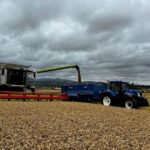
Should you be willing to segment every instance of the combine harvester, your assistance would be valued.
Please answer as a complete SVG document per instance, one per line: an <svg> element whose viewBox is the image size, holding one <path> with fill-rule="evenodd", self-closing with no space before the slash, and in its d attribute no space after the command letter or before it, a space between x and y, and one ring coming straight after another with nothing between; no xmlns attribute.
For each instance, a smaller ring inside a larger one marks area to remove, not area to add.
<svg viewBox="0 0 150 150"><path fill-rule="evenodd" d="M35 86L33 86L33 83L36 77L36 73L44 73L49 72L66 69L74 68L77 70L78 76L78 82L80 85L81 81L80 69L78 65L68 65L57 67L45 69L42 69L35 72L36 71L29 70L29 68L30 66L19 65L15 64L7 64L1 63L0 66L1 70L0 83L0 99L25 99L38 99L36 100L45 99L49 100L56 99L65 100L65 102L68 98L66 94L61 94L59 95L53 94L49 92L35 92ZM24 92L28 89L29 89L33 92Z"/></svg>

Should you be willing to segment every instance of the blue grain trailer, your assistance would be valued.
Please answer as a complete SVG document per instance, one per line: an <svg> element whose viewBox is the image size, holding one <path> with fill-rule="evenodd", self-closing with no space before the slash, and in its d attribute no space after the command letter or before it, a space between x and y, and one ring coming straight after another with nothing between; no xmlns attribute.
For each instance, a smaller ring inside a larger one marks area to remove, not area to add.
<svg viewBox="0 0 150 150"><path fill-rule="evenodd" d="M67 93L68 95L69 100L72 101L72 100L79 101L99 101L101 97L101 93L105 91L107 88L107 87L106 83L99 82L101 83L90 83L82 84L84 83L80 84L67 84L62 86L61 91L63 93Z"/></svg>

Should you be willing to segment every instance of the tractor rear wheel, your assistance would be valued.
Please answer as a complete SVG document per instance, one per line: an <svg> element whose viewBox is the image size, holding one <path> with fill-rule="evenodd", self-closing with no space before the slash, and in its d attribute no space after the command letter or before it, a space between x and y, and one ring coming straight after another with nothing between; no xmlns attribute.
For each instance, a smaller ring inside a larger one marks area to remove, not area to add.
<svg viewBox="0 0 150 150"><path fill-rule="evenodd" d="M142 106L149 106L149 104L147 100L147 99L144 98L140 101L142 102Z"/></svg>
<svg viewBox="0 0 150 150"><path fill-rule="evenodd" d="M110 96L104 96L102 100L103 105L106 106L111 106L112 104L112 100Z"/></svg>
<svg viewBox="0 0 150 150"><path fill-rule="evenodd" d="M125 103L125 108L129 109L138 108L138 104L136 100L134 99L130 100L126 100Z"/></svg>

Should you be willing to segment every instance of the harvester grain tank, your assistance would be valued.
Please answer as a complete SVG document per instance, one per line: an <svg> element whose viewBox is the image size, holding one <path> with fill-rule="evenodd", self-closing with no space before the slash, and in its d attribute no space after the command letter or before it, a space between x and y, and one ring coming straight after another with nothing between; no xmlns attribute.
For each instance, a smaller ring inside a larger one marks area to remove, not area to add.
<svg viewBox="0 0 150 150"><path fill-rule="evenodd" d="M38 73L43 73L55 71L67 69L74 68L77 70L78 77L78 81L79 85L81 82L81 78L80 69L78 65L74 64L70 65L66 65L57 67L49 68L39 70L35 71Z"/></svg>

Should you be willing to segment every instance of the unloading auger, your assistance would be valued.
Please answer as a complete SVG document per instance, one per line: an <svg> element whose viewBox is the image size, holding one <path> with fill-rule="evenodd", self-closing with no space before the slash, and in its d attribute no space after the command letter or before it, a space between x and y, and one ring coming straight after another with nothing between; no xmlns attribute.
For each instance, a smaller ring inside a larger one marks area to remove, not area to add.
<svg viewBox="0 0 150 150"><path fill-rule="evenodd" d="M77 70L78 78L78 83L80 84L81 83L81 79L80 68L78 65L74 64L70 65L68 65L56 67L43 69L35 71L38 73L43 73L55 71L67 69L74 68Z"/></svg>

